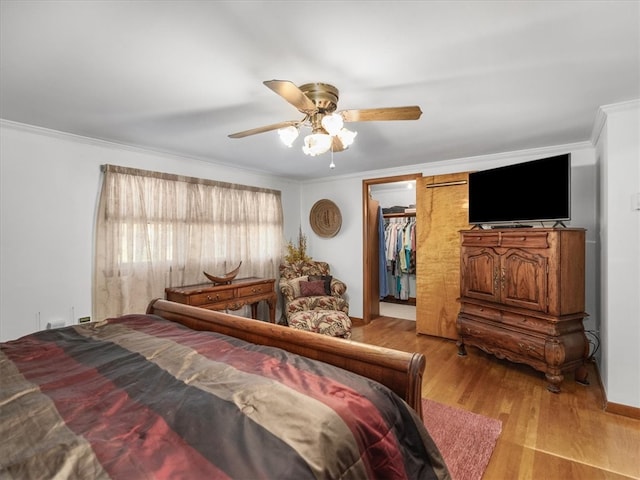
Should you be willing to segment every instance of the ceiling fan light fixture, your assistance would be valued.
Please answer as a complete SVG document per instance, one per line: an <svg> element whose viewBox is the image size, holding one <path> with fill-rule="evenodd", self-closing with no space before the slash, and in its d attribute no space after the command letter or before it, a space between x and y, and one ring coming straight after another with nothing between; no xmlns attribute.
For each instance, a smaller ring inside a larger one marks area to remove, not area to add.
<svg viewBox="0 0 640 480"><path fill-rule="evenodd" d="M270 80L262 83L304 114L304 118L299 121L287 121L230 134L229 138L241 138L277 129L282 142L290 148L299 135L300 127L311 128L311 134L305 137L302 148L304 155L316 156L331 150L331 154L345 150L353 143L357 133L344 128L344 123L367 121L375 121L418 120L422 114L420 106L391 107L336 111L339 95L338 89L332 85L324 83L310 83L298 86L287 80ZM336 167L332 160L331 168Z"/></svg>
<svg viewBox="0 0 640 480"><path fill-rule="evenodd" d="M357 132L348 130L349 129L343 128L337 133L337 137L339 138L343 145L345 149L352 145L357 134Z"/></svg>
<svg viewBox="0 0 640 480"><path fill-rule="evenodd" d="M304 144L302 148L305 154L311 156L316 156L326 152L331 148L332 142L332 138L330 135L321 133L313 133L306 136L304 140Z"/></svg>
<svg viewBox="0 0 640 480"><path fill-rule="evenodd" d="M292 125L284 128L278 129L278 133L283 144L290 148L292 147L293 143L297 138L299 134L298 128Z"/></svg>
<svg viewBox="0 0 640 480"><path fill-rule="evenodd" d="M338 134L344 126L344 122L342 116L337 113L333 113L324 116L321 121L322 127L326 130L329 135L334 136Z"/></svg>

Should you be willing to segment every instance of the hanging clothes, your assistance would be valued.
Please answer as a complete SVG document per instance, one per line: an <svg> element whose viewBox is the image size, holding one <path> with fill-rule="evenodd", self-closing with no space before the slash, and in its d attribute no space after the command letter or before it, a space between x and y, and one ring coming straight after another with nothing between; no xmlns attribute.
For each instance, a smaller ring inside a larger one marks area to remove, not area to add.
<svg viewBox="0 0 640 480"><path fill-rule="evenodd" d="M387 219L385 227L385 241L386 271L391 273L394 280L395 293L393 292L394 297L403 300L408 300L410 296L410 286L409 275L416 273L415 257L416 240L415 242L416 225L415 218L397 217Z"/></svg>
<svg viewBox="0 0 640 480"><path fill-rule="evenodd" d="M387 263L386 250L385 227L382 207L378 206L378 228L379 272L379 292L380 298L385 298L389 293L387 278Z"/></svg>

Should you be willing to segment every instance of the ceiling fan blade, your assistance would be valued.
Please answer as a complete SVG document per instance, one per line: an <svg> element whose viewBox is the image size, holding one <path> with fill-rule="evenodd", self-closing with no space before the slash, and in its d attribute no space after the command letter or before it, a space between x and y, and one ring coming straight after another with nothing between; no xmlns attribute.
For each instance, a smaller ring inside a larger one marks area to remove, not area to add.
<svg viewBox="0 0 640 480"><path fill-rule="evenodd" d="M405 107L395 107L353 110L346 110L339 112L342 116L345 122L378 121L405 120L416 120L420 118L422 112L418 106L407 106Z"/></svg>
<svg viewBox="0 0 640 480"><path fill-rule="evenodd" d="M289 81L283 80L271 80L263 82L266 86L282 97L295 107L301 112L310 115L315 114L318 110L315 104L311 101L299 87Z"/></svg>
<svg viewBox="0 0 640 480"><path fill-rule="evenodd" d="M299 122L293 121L286 121L279 123L256 128L228 135L228 137L233 138L241 138L257 134L275 130L289 126L295 126L299 124Z"/></svg>

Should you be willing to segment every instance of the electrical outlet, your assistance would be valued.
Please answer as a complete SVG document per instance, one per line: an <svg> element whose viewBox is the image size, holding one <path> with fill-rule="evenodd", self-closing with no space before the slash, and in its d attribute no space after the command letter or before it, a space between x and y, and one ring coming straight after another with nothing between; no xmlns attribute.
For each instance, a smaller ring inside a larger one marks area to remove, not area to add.
<svg viewBox="0 0 640 480"><path fill-rule="evenodd" d="M80 324L85 323L87 323L91 321L91 317L90 316L86 316L84 317L80 317L78 320L78 321Z"/></svg>

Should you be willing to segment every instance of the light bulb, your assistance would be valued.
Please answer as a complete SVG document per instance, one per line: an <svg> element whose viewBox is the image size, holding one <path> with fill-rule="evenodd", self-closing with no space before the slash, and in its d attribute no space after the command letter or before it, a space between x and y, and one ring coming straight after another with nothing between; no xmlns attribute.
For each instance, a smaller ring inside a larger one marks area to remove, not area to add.
<svg viewBox="0 0 640 480"><path fill-rule="evenodd" d="M316 134L311 134L305 137L304 142L303 149L302 147L304 153L311 156L316 156L326 152L331 148L332 142L332 137L326 134L314 133Z"/></svg>
<svg viewBox="0 0 640 480"><path fill-rule="evenodd" d="M343 127L344 123L341 115L336 113L332 113L332 114L324 116L321 121L322 127L326 130L329 135L334 136L338 134Z"/></svg>
<svg viewBox="0 0 640 480"><path fill-rule="evenodd" d="M355 138L357 134L357 132L351 131L345 128L342 128L337 135L345 149L349 147L353 143Z"/></svg>
<svg viewBox="0 0 640 480"><path fill-rule="evenodd" d="M292 125L287 127L279 129L278 133L283 144L290 148L298 136L299 132L295 126Z"/></svg>

